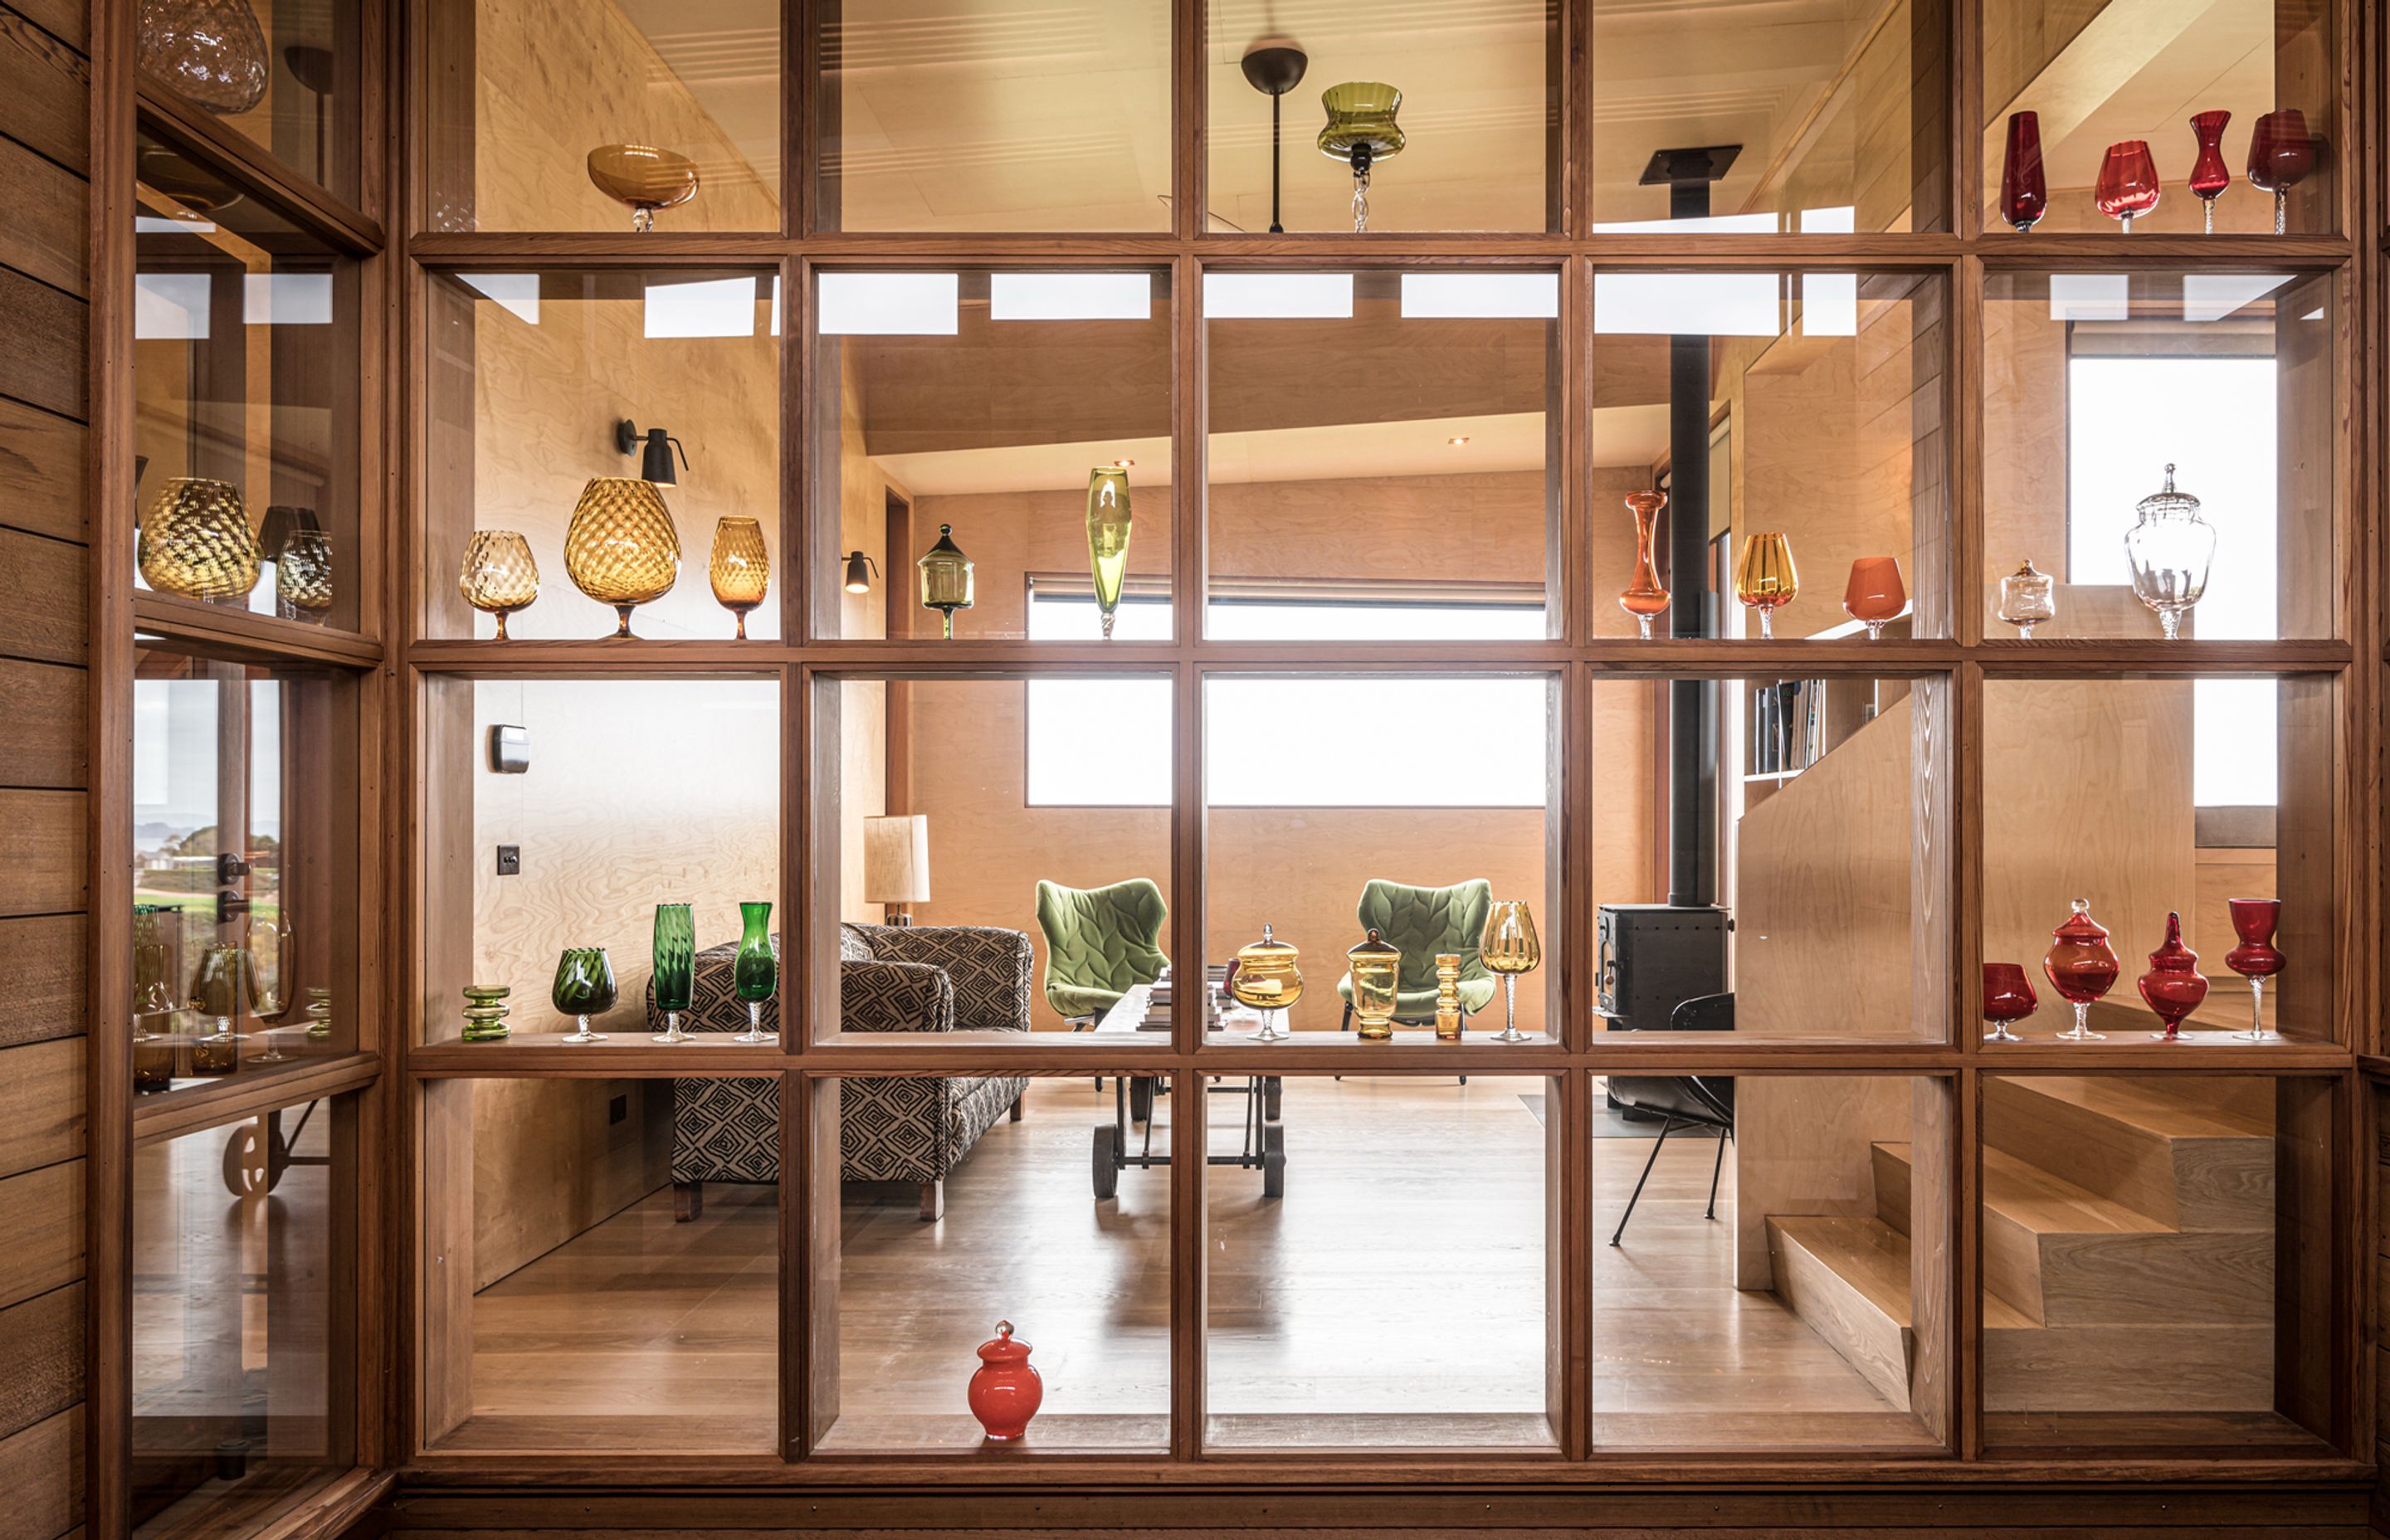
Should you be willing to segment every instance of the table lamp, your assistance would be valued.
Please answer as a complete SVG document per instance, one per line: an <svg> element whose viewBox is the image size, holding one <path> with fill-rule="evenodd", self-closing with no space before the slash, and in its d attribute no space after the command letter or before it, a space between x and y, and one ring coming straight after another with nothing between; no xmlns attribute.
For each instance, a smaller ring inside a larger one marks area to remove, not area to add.
<svg viewBox="0 0 2390 1540"><path fill-rule="evenodd" d="M911 918L900 906L930 900L928 834L926 815L867 816L864 822L865 902L890 905L885 922L893 926L910 925Z"/></svg>

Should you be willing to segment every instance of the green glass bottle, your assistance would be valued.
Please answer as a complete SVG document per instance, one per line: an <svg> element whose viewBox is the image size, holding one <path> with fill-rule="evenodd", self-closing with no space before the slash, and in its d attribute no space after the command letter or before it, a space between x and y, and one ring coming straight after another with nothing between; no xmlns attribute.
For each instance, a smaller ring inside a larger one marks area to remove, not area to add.
<svg viewBox="0 0 2390 1540"><path fill-rule="evenodd" d="M667 1029L651 1039L659 1044L681 1044L691 1040L679 1027L678 1014L691 1007L694 973L694 926L692 906L687 904L666 904L656 906L653 932L651 984L654 1008L664 1013Z"/></svg>
<svg viewBox="0 0 2390 1540"><path fill-rule="evenodd" d="M777 1033L763 1030L763 1005L775 999L778 983L777 956L769 929L771 902L741 902L742 937L733 963L734 995L748 1006L750 1028L731 1040L746 1045L777 1042Z"/></svg>
<svg viewBox="0 0 2390 1540"><path fill-rule="evenodd" d="M1086 530L1096 597L1100 613L1103 638L1111 639L1122 594L1132 532L1132 510L1126 468L1117 467L1097 467L1090 471L1086 507Z"/></svg>

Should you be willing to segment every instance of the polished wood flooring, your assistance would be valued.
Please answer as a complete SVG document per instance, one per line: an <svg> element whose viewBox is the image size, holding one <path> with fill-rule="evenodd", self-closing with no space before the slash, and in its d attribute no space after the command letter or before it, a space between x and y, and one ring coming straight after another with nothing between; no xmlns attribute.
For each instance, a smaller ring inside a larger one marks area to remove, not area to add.
<svg viewBox="0 0 2390 1540"><path fill-rule="evenodd" d="M1546 1132L1529 1100L1545 1091L1537 1079L1307 1079L1285 1084L1286 1194L1265 1200L1259 1172L1223 1167L1210 1173L1208 1440L1225 1445L1339 1447L1420 1444L1546 1448ZM1092 1199L1091 1134L1113 1102L1086 1081L1034 1081L1021 1123L998 1123L948 1183L944 1220L921 1224L911 1187L849 1187L842 1218L840 1416L827 1448L974 1447L979 1438L962 1400L975 1348L1006 1317L1033 1346L1047 1393L1033 1439L1043 1448L1162 1449L1168 1431L1168 1173L1128 1169L1112 1201ZM675 1226L663 1190L482 1291L476 1303L475 1416L450 1442L453 1447L573 1446L767 1451L773 1444L777 1274L774 1188L713 1186L700 1221ZM1594 1409L1602 1444L1672 1447L1908 1444L1923 1436L1775 1297L1732 1288L1732 1160L1714 1222L1702 1219L1715 1146L1680 1136L1664 1149L1620 1250L1604 1241L1652 1147L1643 1137L1594 1140ZM1234 1152L1241 1131L1238 1099L1212 1098L1213 1152Z"/></svg>

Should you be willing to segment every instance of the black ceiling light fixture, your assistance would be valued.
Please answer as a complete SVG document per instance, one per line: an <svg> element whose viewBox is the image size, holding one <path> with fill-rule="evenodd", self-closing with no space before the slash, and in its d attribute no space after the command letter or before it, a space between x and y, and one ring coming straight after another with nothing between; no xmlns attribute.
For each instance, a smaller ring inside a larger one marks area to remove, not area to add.
<svg viewBox="0 0 2390 1540"><path fill-rule="evenodd" d="M642 456L641 479L659 485L676 485L673 451L679 450L681 468L688 468L685 446L662 427L652 428L643 433L630 418L618 421L614 440L618 451L625 456L638 454Z"/></svg>
<svg viewBox="0 0 2390 1540"><path fill-rule="evenodd" d="M1306 54L1288 39L1272 37L1256 40L1242 56L1241 70L1253 88L1270 96L1272 115L1272 202L1270 233L1283 233L1280 216L1280 99L1301 83L1308 64Z"/></svg>

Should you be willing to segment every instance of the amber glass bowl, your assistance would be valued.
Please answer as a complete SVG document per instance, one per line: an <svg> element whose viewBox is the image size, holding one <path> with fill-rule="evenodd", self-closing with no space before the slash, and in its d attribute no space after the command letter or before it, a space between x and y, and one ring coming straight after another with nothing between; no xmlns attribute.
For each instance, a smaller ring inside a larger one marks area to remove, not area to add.
<svg viewBox="0 0 2390 1540"><path fill-rule="evenodd" d="M459 593L473 609L496 617L496 640L508 641L507 617L534 602L540 591L537 564L523 535L514 531L489 530L472 533L459 574Z"/></svg>
<svg viewBox="0 0 2390 1540"><path fill-rule="evenodd" d="M737 616L736 639L746 640L746 615L764 602L769 591L770 561L760 523L752 518L726 517L717 520L708 571L715 600Z"/></svg>
<svg viewBox="0 0 2390 1540"><path fill-rule="evenodd" d="M652 229L655 212L685 203L695 197L700 186L698 168L691 160L675 152L647 146L618 144L599 147L589 153L586 163L591 182L602 192L632 208L634 230L644 233Z"/></svg>

